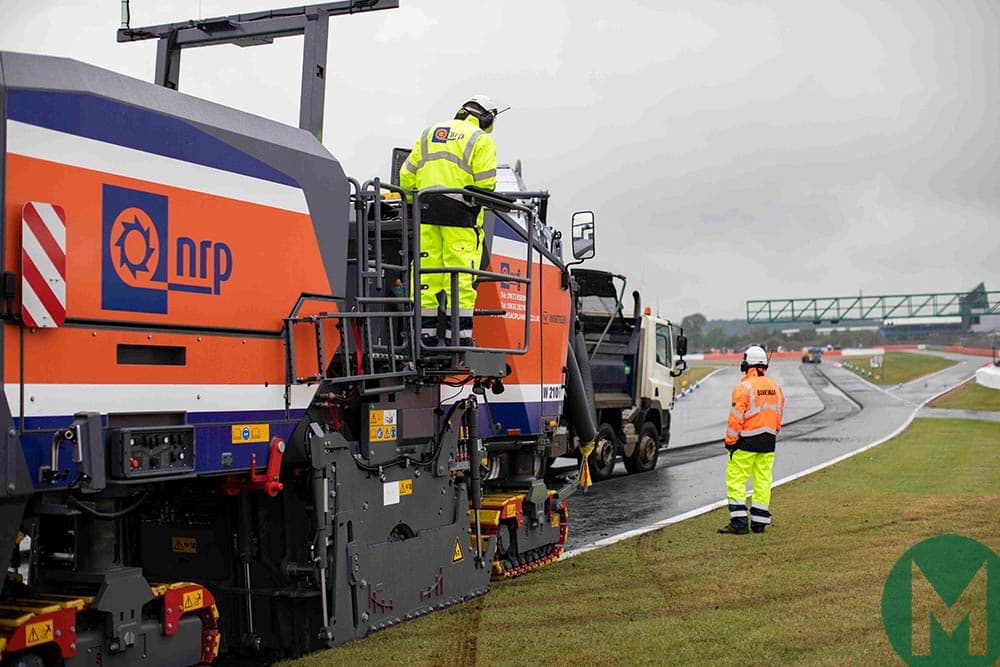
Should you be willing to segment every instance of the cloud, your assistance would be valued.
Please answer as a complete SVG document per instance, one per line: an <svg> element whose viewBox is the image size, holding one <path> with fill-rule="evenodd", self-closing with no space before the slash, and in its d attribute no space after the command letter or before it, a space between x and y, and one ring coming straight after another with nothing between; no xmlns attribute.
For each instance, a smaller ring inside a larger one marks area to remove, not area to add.
<svg viewBox="0 0 1000 667"><path fill-rule="evenodd" d="M559 0L531 3L496 0L486 13L459 0L400 0L401 9L335 18L331 24L324 143L355 177L387 176L391 147L410 145L421 128L450 114L469 93L486 92L511 105L494 132L501 161L522 160L528 187L551 191L550 220L567 231L571 211L586 208L598 213L598 257L593 264L625 274L673 320L695 311L714 317L742 317L746 299L963 290L985 279L988 289L1000 283L995 226L999 215L1000 76L1000 5L991 0L943 4L935 0L845 0L834 3L805 3L795 0L687 0L680 2L630 0L609 4ZM0 48L67 55L149 80L152 76L153 44L114 44L118 2L92 6L70 0L5 0ZM283 38L270 47L204 49L183 54L181 90L293 124L297 121L300 41ZM214 0L163 2L132 0L133 25L267 9L266 1Z"/></svg>

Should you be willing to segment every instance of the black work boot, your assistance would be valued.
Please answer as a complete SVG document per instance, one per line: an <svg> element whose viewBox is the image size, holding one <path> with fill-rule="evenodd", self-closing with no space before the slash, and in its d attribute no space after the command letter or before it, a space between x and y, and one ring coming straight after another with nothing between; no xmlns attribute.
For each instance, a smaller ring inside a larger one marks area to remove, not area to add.
<svg viewBox="0 0 1000 667"><path fill-rule="evenodd" d="M748 534L749 530L745 524L737 524L731 521L730 523L723 527L718 529L717 532L721 534L732 534L743 535Z"/></svg>
<svg viewBox="0 0 1000 667"><path fill-rule="evenodd" d="M760 523L751 523L751 531L754 533L765 533L766 524Z"/></svg>

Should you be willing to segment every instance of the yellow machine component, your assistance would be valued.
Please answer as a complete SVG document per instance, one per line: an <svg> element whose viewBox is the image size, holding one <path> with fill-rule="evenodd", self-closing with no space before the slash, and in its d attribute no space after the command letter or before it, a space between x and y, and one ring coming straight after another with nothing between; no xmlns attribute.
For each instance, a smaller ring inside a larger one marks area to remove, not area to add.
<svg viewBox="0 0 1000 667"><path fill-rule="evenodd" d="M54 594L28 598L17 598L0 605L0 658L26 649L48 644L57 644L61 657L65 658L74 655L75 620L77 612L89 608L92 598Z"/></svg>
<svg viewBox="0 0 1000 667"><path fill-rule="evenodd" d="M483 495L481 515L482 548L485 549L491 537L496 537L497 545L492 566L492 580L512 578L556 561L562 553L568 533L568 512L565 501L555 498L556 492L550 489L547 521L532 529L527 528L523 513L524 493L495 493ZM549 529L559 531L553 533L553 541L527 550L523 553L513 553L504 549L513 549L512 531L516 534L533 530L537 532ZM470 523L475 519L470 509ZM472 539L474 548L475 537L473 533Z"/></svg>
<svg viewBox="0 0 1000 667"><path fill-rule="evenodd" d="M19 598L0 604L0 659L7 655L8 650L12 653L50 643L58 645L62 659L69 658L75 655L76 614L89 610L94 597L56 594L46 594ZM203 662L210 662L217 656L219 647L218 612L213 596L200 585L188 582L151 584L154 597L163 600L164 607L172 607L178 616L188 613L197 613L202 616L203 628L201 640ZM177 631L169 622L164 628L164 634L170 635Z"/></svg>

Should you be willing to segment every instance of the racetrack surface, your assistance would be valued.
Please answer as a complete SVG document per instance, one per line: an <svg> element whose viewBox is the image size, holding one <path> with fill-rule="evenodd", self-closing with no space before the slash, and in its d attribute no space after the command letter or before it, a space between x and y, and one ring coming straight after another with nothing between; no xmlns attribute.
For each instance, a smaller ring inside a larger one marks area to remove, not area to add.
<svg viewBox="0 0 1000 667"><path fill-rule="evenodd" d="M677 402L670 446L662 452L656 471L628 476L619 462L615 477L569 497L570 529L566 551L591 548L596 542L649 526L724 500L725 451L721 443L729 408L729 393L740 377L737 369L728 367L706 379L697 390ZM873 385L836 364L806 365L791 361L774 361L770 372L785 386L788 400L786 425L779 436L774 471L775 480L791 476L885 439L905 426L924 402L966 380L984 363L983 358L940 353L959 362L955 366L906 384L884 389ZM776 493L771 504L776 523L780 523L780 493Z"/></svg>

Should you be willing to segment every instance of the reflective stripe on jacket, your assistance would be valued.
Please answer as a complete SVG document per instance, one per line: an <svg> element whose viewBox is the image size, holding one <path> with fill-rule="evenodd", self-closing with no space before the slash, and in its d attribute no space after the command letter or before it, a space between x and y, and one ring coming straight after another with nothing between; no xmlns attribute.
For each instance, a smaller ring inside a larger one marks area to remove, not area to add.
<svg viewBox="0 0 1000 667"><path fill-rule="evenodd" d="M740 442L746 443L747 447L740 447L753 451L774 451L774 439L780 430L785 406L785 397L782 389L774 380L763 375L758 375L756 369L750 369L732 393L732 405L728 420L725 442L727 446L733 446Z"/></svg>
<svg viewBox="0 0 1000 667"><path fill-rule="evenodd" d="M471 185L491 190L495 190L497 163L495 144L491 136L479 128L476 122L454 119L428 127L416 142L408 158L400 168L400 186L405 190L422 189L435 186L462 188Z"/></svg>

